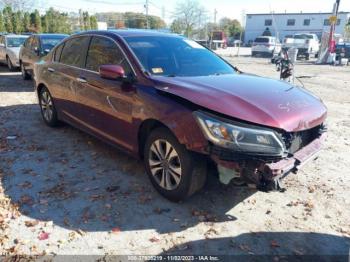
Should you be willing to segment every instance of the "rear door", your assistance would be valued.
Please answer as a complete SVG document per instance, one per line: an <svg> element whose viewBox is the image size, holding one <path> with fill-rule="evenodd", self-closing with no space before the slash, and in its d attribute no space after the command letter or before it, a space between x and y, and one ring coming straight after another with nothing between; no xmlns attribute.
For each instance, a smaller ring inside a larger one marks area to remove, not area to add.
<svg viewBox="0 0 350 262"><path fill-rule="evenodd" d="M49 82L52 89L52 94L59 109L59 114L68 121L76 123L79 123L80 116L78 112L80 112L79 106L83 106L76 101L76 90L81 88L82 83L78 81L82 69L85 64L86 54L90 38L89 36L78 36L70 39L59 45L55 50L53 60L47 69L49 76Z"/></svg>
<svg viewBox="0 0 350 262"><path fill-rule="evenodd" d="M88 50L86 62L86 70L82 71L80 77L84 83L77 88L77 101L85 106L80 107L82 119L88 128L98 135L114 143L116 143L128 149L132 149L130 135L130 130L132 122L132 111L135 93L131 83L126 83L120 80L110 80L101 78L99 74L99 67L102 65L122 65L127 75L132 75L134 74L127 58L114 40L110 38L102 36L93 36Z"/></svg>

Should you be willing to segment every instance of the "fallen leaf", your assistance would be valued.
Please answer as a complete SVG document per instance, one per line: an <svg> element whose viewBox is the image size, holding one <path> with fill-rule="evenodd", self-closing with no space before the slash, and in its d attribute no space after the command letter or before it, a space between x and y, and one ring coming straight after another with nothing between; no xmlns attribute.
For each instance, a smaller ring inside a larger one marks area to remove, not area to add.
<svg viewBox="0 0 350 262"><path fill-rule="evenodd" d="M47 240L49 237L49 233L47 233L43 231L43 232L40 233L38 237L39 240Z"/></svg>
<svg viewBox="0 0 350 262"><path fill-rule="evenodd" d="M271 247L275 248L280 247L280 246L277 241L273 240L271 242Z"/></svg>
<svg viewBox="0 0 350 262"><path fill-rule="evenodd" d="M33 220L35 221L25 221L25 226L29 227L33 227L39 224L39 221L37 220Z"/></svg>
<svg viewBox="0 0 350 262"><path fill-rule="evenodd" d="M159 242L161 240L155 237L153 237L148 240L153 243L155 242Z"/></svg>
<svg viewBox="0 0 350 262"><path fill-rule="evenodd" d="M119 234L121 231L122 230L118 227L116 227L112 229L112 233L115 234Z"/></svg>

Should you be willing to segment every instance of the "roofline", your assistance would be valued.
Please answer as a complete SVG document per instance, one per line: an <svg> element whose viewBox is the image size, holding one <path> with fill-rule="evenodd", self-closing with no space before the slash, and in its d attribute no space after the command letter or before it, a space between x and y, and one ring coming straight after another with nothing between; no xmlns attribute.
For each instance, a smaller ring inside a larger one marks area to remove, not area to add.
<svg viewBox="0 0 350 262"><path fill-rule="evenodd" d="M246 14L246 16L251 15L251 16L256 15L254 16L267 15L330 15L334 14L330 12L326 12L324 13L321 12L317 13L254 13ZM338 16L340 14L346 14L350 15L350 10L349 12L341 11L343 12L338 12Z"/></svg>

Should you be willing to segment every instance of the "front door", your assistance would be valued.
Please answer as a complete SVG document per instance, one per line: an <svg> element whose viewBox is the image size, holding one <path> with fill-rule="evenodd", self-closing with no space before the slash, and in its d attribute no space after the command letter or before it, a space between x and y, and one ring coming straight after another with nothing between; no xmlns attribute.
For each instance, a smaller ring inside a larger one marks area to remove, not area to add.
<svg viewBox="0 0 350 262"><path fill-rule="evenodd" d="M102 79L98 73L100 65L122 65L127 75L133 74L131 67L115 41L107 37L97 36L93 36L87 55L86 62L86 69L81 72L80 80L84 83L81 87L77 88L77 101L82 104L80 115L87 126L96 134L114 143L116 143L130 150L132 149L130 135L130 129L132 125L132 112L135 95L135 90L132 83L126 83L121 80L112 80Z"/></svg>

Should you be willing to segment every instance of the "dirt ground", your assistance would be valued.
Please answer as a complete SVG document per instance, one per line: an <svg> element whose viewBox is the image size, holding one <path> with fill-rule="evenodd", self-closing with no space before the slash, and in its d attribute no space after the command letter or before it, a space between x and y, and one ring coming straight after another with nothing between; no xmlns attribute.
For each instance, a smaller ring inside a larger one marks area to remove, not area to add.
<svg viewBox="0 0 350 262"><path fill-rule="evenodd" d="M43 124L33 90L31 81L22 81L19 73L9 73L5 67L0 67L0 254L47 255L155 255L159 254L234 255L256 254L265 255L348 255L350 244L350 175L347 169L350 165L350 67L317 66L307 62L299 62L296 68L296 76L302 76L306 88L323 99L329 110L328 126L329 134L324 150L316 160L306 165L300 173L286 177L287 192L283 193L275 192L265 193L244 187L226 186L220 184L215 178L211 178L203 191L194 196L185 203L175 204L164 199L155 192L146 176L142 163L107 145L69 126L52 129ZM242 57L240 58L226 58L245 72L277 78L278 74L267 59Z"/></svg>

